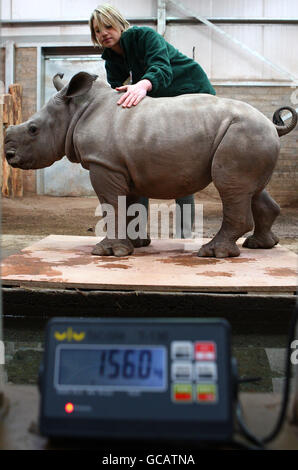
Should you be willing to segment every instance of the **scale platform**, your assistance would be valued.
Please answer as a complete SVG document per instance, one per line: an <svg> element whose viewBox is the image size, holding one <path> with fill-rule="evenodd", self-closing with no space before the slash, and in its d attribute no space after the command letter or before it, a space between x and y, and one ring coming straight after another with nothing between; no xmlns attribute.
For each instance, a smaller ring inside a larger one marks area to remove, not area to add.
<svg viewBox="0 0 298 470"><path fill-rule="evenodd" d="M241 238L239 242L241 253L239 257L222 259L197 257L197 252L202 243L198 240L164 239L153 239L149 247L136 249L133 255L122 258L91 256L92 247L101 240L93 237L51 235L2 260L2 293L3 313L5 318L37 318L44 319L54 316L151 317L223 317L242 331L247 332L250 327L255 331L257 324L263 325L266 321L269 328L272 324L279 331L286 329L296 302L296 272L298 255L279 245L270 250L256 250L243 248Z"/></svg>
<svg viewBox="0 0 298 470"><path fill-rule="evenodd" d="M219 259L215 258L201 258L197 256L197 251L201 244L195 239L186 240L176 239L153 239L149 247L135 249L134 255L123 257L91 256L91 250L100 239L91 237L51 235L3 260L2 265L2 285L32 288L65 289L69 288L95 290L125 290L175 292L235 292L283 294L295 294L297 283L297 255L285 248L278 245L272 249L248 249L241 246L243 240L238 240L241 252L239 257ZM204 239L204 244L209 240Z"/></svg>

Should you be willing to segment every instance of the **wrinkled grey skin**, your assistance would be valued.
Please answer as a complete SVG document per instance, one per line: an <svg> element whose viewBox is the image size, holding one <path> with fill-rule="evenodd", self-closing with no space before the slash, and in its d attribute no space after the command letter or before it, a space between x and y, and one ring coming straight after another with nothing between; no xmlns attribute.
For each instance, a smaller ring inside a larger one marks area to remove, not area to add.
<svg viewBox="0 0 298 470"><path fill-rule="evenodd" d="M296 126L297 118L295 111L291 107L292 121L288 126L276 125L254 108L243 102L202 94L191 94L167 98L145 98L136 107L125 109L116 105L120 95L104 81L95 81L97 77L81 71L65 87L58 75L54 77L54 83L58 92L43 108L23 124L9 127L6 134L5 145L6 158L11 166L26 169L37 169L49 166L66 154L70 161L80 164L90 172L91 182L100 202L113 204L116 215L116 237L117 233L118 196L127 196L128 204L137 202L140 195L161 199L175 199L202 190L212 181L219 192L223 206L223 219L221 229L210 242L202 246L197 255L204 257L225 257L238 256L240 252L236 244L237 239L254 228L254 233L245 240L244 246L250 248L272 248L279 240L271 231L271 227L279 211L279 207L264 189L271 176L278 157L280 147L279 136L287 133ZM131 240L127 239L105 239L96 245L92 253L96 255L126 256L132 253L135 246L142 246L150 244L150 239ZM275 115L278 123L279 116L278 111Z"/></svg>

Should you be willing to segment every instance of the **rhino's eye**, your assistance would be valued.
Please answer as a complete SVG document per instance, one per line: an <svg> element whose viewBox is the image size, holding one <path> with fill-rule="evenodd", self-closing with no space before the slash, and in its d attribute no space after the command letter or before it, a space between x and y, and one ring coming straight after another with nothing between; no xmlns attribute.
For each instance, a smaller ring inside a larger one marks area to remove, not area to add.
<svg viewBox="0 0 298 470"><path fill-rule="evenodd" d="M33 124L32 123L29 127L29 131L30 135L34 135L33 136L37 134L38 130L37 126Z"/></svg>

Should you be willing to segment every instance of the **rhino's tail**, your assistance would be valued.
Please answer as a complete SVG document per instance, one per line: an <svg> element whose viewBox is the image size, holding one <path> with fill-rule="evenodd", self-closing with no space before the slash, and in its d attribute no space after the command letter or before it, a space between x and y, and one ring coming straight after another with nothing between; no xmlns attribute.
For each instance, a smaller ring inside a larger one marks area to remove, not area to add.
<svg viewBox="0 0 298 470"><path fill-rule="evenodd" d="M279 136L282 136L288 133L294 129L297 123L297 113L295 109L289 106L285 106L287 107L282 107L276 110L273 116L273 123L274 123ZM280 112L284 110L289 110L292 116L291 122L287 125L285 125L280 115Z"/></svg>

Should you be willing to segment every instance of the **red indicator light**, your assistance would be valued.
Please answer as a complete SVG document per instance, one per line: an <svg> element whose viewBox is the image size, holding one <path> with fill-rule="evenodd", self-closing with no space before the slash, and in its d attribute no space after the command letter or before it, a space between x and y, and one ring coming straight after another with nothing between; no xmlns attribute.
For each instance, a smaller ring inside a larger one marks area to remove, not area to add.
<svg viewBox="0 0 298 470"><path fill-rule="evenodd" d="M68 403L65 405L65 409L66 413L70 414L71 413L74 411L74 405L72 403Z"/></svg>
<svg viewBox="0 0 298 470"><path fill-rule="evenodd" d="M185 393L177 393L176 392L175 397L176 400L187 401L191 400L192 398L191 394Z"/></svg>
<svg viewBox="0 0 298 470"><path fill-rule="evenodd" d="M198 394L198 401L215 401L215 394L210 393L208 394L200 393L202 394Z"/></svg>

